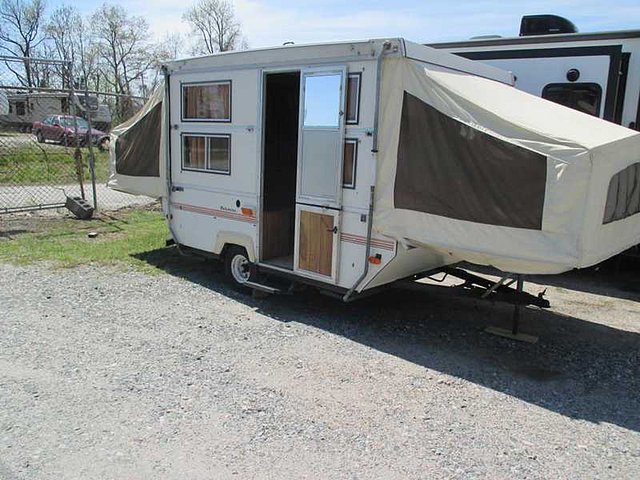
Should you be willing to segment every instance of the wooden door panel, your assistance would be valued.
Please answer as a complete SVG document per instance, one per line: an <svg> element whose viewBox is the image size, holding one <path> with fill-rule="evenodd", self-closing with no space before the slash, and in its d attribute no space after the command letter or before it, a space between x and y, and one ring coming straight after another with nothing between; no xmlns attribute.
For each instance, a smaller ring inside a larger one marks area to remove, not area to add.
<svg viewBox="0 0 640 480"><path fill-rule="evenodd" d="M331 277L332 274L333 241L335 222L334 216L325 214L302 210L300 211L299 228L299 252L298 265L300 269Z"/></svg>

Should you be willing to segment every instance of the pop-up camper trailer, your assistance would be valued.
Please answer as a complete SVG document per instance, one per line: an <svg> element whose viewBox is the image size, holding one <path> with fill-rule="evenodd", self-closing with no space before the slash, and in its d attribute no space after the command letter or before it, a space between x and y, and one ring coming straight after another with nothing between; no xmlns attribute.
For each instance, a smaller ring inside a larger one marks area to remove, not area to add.
<svg viewBox="0 0 640 480"><path fill-rule="evenodd" d="M271 48L227 53L172 62L165 66L165 85L136 117L113 130L111 189L160 197L174 241L187 250L223 257L234 281L260 288L256 275L271 274L318 286L351 297L401 279L415 278L465 260L515 274L557 273L597 263L637 243L640 238L640 134L514 89L511 73L400 39Z"/></svg>

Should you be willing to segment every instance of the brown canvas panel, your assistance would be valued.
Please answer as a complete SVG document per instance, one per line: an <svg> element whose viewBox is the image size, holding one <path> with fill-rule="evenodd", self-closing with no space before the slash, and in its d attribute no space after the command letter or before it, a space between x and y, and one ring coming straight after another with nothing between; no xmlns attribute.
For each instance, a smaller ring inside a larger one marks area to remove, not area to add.
<svg viewBox="0 0 640 480"><path fill-rule="evenodd" d="M542 221L546 179L546 157L539 154L501 140L447 116L405 91L403 101L394 196L395 208L418 211L451 218L486 224L540 230L542 226Z"/></svg>
<svg viewBox="0 0 640 480"><path fill-rule="evenodd" d="M161 139L161 123L162 103L158 103L149 113L116 140L116 172L123 175L149 177L159 177L159 155Z"/></svg>

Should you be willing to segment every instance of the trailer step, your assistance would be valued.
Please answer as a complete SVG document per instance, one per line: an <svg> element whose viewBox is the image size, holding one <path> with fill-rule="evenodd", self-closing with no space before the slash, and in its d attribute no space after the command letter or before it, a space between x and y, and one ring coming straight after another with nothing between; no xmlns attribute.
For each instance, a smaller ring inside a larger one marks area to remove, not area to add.
<svg viewBox="0 0 640 480"><path fill-rule="evenodd" d="M284 292L279 288L267 285L249 281L246 281L243 285L252 289L262 292L270 294L279 294Z"/></svg>

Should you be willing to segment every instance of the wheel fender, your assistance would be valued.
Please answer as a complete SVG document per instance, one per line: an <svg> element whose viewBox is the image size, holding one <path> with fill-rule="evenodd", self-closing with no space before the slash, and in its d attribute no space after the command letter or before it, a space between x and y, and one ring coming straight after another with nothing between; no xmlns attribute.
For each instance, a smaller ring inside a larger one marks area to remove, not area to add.
<svg viewBox="0 0 640 480"><path fill-rule="evenodd" d="M249 259L253 263L255 264L256 258L253 239L248 235L234 232L221 231L217 235L214 247L213 253L217 254L221 254L225 246L231 244L240 246L245 248Z"/></svg>

